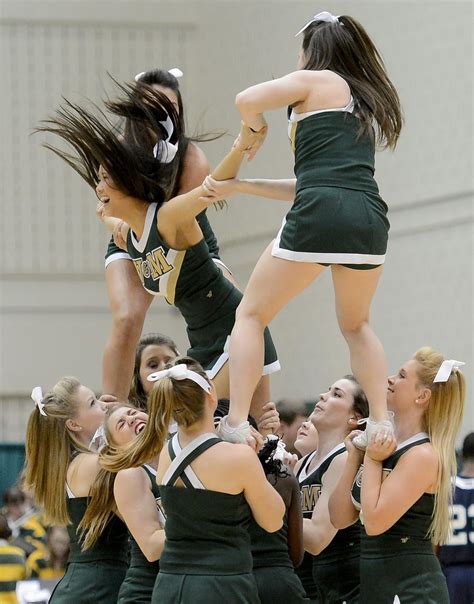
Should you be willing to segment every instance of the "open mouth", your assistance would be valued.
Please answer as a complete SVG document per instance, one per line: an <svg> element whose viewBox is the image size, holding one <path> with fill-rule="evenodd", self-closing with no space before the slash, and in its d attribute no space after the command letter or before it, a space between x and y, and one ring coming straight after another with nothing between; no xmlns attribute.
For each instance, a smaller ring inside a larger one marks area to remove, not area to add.
<svg viewBox="0 0 474 604"><path fill-rule="evenodd" d="M146 424L145 422L138 422L135 428L135 434L138 435L145 428Z"/></svg>
<svg viewBox="0 0 474 604"><path fill-rule="evenodd" d="M100 199L101 203L106 204L110 201L110 198L108 197L101 197Z"/></svg>

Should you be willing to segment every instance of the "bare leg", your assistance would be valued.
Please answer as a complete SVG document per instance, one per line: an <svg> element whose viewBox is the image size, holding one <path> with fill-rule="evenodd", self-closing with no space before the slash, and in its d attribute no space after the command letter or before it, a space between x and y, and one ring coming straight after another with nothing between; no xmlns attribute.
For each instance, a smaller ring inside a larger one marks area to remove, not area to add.
<svg viewBox="0 0 474 604"><path fill-rule="evenodd" d="M253 395L250 410L250 415L257 419L262 415L262 409L265 404L270 401L270 375L262 376ZM218 399L223 398L228 400L230 396L229 389L229 363L227 362L216 375L213 380Z"/></svg>
<svg viewBox="0 0 474 604"><path fill-rule="evenodd" d="M145 316L153 298L143 287L140 281L132 262L126 259L120 259L110 263L106 270L106 280L110 305L112 312L112 330L104 351L103 360L103 369L102 386L104 394L112 394L122 401L127 400L134 370L135 354L136 347L142 332Z"/></svg>
<svg viewBox="0 0 474 604"><path fill-rule="evenodd" d="M270 393L270 375L265 375L261 377L261 378L257 385L257 386L253 395L250 407L250 415L257 420L260 418L263 413L263 406L271 400Z"/></svg>
<svg viewBox="0 0 474 604"><path fill-rule="evenodd" d="M308 286L324 269L322 265L306 263L294 262L272 257L270 244L260 258L252 274L242 300L236 312L236 322L231 336L230 349L230 381L231 405L228 420L229 426L236 426L247 418L254 391L262 375L264 356L264 342L263 335L264 329L285 305Z"/></svg>
<svg viewBox="0 0 474 604"><path fill-rule="evenodd" d="M216 389L217 399L229 399L229 364L230 363L226 362L212 380L214 385Z"/></svg>
<svg viewBox="0 0 474 604"><path fill-rule="evenodd" d="M370 305L383 269L382 266L369 270L356 270L347 268L340 265L332 265L332 274L336 299L336 311L340 328L349 346L352 371L368 398L370 410L370 416L372 420L379 422L387 419L387 406L386 402L387 386L387 371L384 351L380 341L369 325L369 315Z"/></svg>

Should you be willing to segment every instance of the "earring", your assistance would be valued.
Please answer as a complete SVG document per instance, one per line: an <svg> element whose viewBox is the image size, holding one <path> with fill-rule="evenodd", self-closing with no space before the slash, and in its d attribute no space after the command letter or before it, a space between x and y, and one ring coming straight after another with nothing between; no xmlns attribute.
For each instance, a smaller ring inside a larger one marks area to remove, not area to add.
<svg viewBox="0 0 474 604"><path fill-rule="evenodd" d="M415 403L418 403L419 401L418 397L416 400L415 398Z"/></svg>

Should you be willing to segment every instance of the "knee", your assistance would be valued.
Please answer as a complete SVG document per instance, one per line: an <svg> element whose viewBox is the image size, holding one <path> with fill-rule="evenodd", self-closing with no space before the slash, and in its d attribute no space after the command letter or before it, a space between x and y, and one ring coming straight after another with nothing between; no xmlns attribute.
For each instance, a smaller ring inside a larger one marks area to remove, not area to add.
<svg viewBox="0 0 474 604"><path fill-rule="evenodd" d="M130 307L126 306L115 310L113 314L113 329L116 335L122 338L132 338L136 339L139 338L143 327L144 319L144 314L135 312L137 311Z"/></svg>
<svg viewBox="0 0 474 604"><path fill-rule="evenodd" d="M266 327L267 323L266 324L264 313L256 306L248 304L241 303L236 311L236 322L241 323L243 322L256 324L263 329Z"/></svg>
<svg viewBox="0 0 474 604"><path fill-rule="evenodd" d="M343 335L346 339L351 339L355 338L360 337L368 326L368 321L366 318L362 319L356 318L348 318L339 320L339 324L341 331Z"/></svg>

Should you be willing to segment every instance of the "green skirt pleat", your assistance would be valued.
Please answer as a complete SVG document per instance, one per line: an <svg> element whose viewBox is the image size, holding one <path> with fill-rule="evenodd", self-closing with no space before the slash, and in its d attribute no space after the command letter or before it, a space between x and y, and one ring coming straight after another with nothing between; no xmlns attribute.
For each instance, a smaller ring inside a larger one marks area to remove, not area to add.
<svg viewBox="0 0 474 604"><path fill-rule="evenodd" d="M182 575L160 572L156 581L151 602L155 604L260 604L256 583L252 573L237 575Z"/></svg>
<svg viewBox="0 0 474 604"><path fill-rule="evenodd" d="M73 562L68 565L65 575L56 586L50 599L50 604L90 604L94 603L107 604L117 604L118 593L125 576L127 569L126 564L120 563L97 561L89 562Z"/></svg>
<svg viewBox="0 0 474 604"><path fill-rule="evenodd" d="M138 566L130 567L128 570L119 592L117 604L148 604L150 603L157 575L159 568L157 563L155 567L151 566Z"/></svg>
<svg viewBox="0 0 474 604"><path fill-rule="evenodd" d="M445 577L442 573L439 562L433 554L408 554L404 555L395 555L382 558L361 558L360 565L361 586L360 591L360 602L364 604L393 604L396 595L402 604L450 604Z"/></svg>
<svg viewBox="0 0 474 604"><path fill-rule="evenodd" d="M292 604L309 603L309 599L306 598L305 592L300 580L292 568L275 566L271 567L254 568L253 572L256 581L261 604Z"/></svg>

